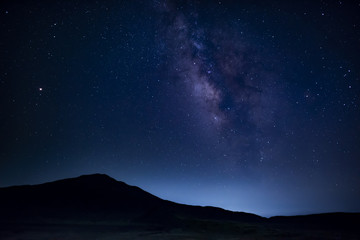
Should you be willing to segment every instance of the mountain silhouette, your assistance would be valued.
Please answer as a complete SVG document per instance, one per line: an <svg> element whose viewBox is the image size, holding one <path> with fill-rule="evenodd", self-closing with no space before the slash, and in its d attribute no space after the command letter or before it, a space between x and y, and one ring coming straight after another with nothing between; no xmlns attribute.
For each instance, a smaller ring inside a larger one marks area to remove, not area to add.
<svg viewBox="0 0 360 240"><path fill-rule="evenodd" d="M165 239L218 239L227 236L231 239L236 239L240 236L247 236L251 239L336 239L331 236L343 236L343 239L358 239L360 231L357 225L360 221L360 213L333 213L296 216L282 216L266 218L250 213L228 211L220 208L194 206L176 203L159 198L137 187L128 185L103 174L93 174L36 185L15 186L0 188L0 239L47 239L62 236L57 239L86 239L94 234L110 234L115 239L157 239L157 236L161 236Z"/></svg>
<svg viewBox="0 0 360 240"><path fill-rule="evenodd" d="M180 204L161 199L137 187L127 185L126 183L116 180L104 174L93 174L36 185L29 185L0 188L0 220L5 221L40 221L46 219L61 220L65 220L69 219L99 221L110 220L145 223L171 224L175 224L179 223L181 219L205 219L220 220L243 221L249 222L265 220L263 218L254 214L239 212L233 212L218 208L212 207L203 207Z"/></svg>

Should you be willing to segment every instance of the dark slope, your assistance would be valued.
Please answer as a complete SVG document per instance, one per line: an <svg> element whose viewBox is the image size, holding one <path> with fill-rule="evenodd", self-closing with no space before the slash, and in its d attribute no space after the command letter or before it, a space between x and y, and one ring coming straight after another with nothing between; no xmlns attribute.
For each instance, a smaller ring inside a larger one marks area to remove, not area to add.
<svg viewBox="0 0 360 240"><path fill-rule="evenodd" d="M34 221L43 219L64 220L110 221L108 220L145 223L147 222L161 224L177 224L184 219L201 219L242 221L250 222L263 220L262 217L252 214L227 211L219 208L209 207L202 207L179 204L163 200L144 191L137 187L133 187L102 174L94 174L37 185L8 187L0 189L0 221Z"/></svg>
<svg viewBox="0 0 360 240"><path fill-rule="evenodd" d="M3 218L5 216L10 219L29 217L31 218L88 219L96 220L107 219L128 219L139 216L150 209L161 205L162 200L136 187L130 186L122 182L119 182L105 175L99 174L93 175L86 175L75 178L67 179L38 185L26 186L17 186L0 189L0 214Z"/></svg>
<svg viewBox="0 0 360 240"><path fill-rule="evenodd" d="M233 212L214 207L204 207L179 204L161 199L137 187L131 186L102 174L94 174L37 185L0 188L0 223L29 223L33 224L42 223L91 222L124 222L130 225L142 224L147 226L154 225L160 225L164 227L176 227L191 226L195 219L196 224L213 222L224 222L251 223L272 227L304 229L330 229L349 230L353 232L358 228L356 224L360 222L360 214L342 213L319 214L302 216L280 217L273 217L268 219L252 214L240 212Z"/></svg>

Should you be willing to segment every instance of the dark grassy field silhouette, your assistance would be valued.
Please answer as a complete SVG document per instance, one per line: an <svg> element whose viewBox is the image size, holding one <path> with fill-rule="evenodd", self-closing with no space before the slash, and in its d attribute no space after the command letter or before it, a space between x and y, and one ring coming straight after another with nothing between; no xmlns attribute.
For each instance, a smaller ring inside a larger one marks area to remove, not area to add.
<svg viewBox="0 0 360 240"><path fill-rule="evenodd" d="M358 239L360 235L357 225L360 220L360 213L334 213L299 216L266 218L253 214L241 212L234 212L214 207L204 207L179 204L161 199L136 187L125 184L102 174L94 174L37 185L0 188L0 239L124 239Z"/></svg>

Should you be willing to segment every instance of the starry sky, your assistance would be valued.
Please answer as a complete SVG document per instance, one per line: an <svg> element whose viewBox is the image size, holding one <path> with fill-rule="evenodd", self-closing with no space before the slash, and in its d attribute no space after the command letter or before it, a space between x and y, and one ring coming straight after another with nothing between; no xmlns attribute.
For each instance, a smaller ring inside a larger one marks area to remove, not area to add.
<svg viewBox="0 0 360 240"><path fill-rule="evenodd" d="M91 173L104 173L132 185L136 185L162 198L186 204L218 206L230 210L251 212L264 216L302 214L338 211L360 211L360 75L360 1L174 1L168 0L138 1L32 1L6 0L0 2L0 139L0 187L24 184L34 184Z"/></svg>

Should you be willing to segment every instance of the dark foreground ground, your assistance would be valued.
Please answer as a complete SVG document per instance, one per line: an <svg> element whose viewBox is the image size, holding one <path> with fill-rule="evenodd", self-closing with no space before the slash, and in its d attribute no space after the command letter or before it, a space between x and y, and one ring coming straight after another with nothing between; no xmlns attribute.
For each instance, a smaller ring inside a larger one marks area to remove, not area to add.
<svg viewBox="0 0 360 240"><path fill-rule="evenodd" d="M322 229L307 227L300 227L292 225L260 223L254 224L246 224L242 223L195 220L187 223L183 226L172 228L165 228L160 226L138 225L130 225L123 223L91 223L33 224L2 224L0 227L0 240L46 240L50 239L55 240L78 240L82 239L95 240L119 240L142 239L146 240L165 239L175 240L186 239L200 239L270 239L360 239L359 232L335 229Z"/></svg>

